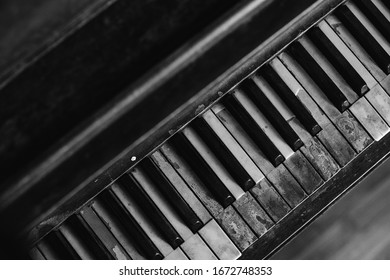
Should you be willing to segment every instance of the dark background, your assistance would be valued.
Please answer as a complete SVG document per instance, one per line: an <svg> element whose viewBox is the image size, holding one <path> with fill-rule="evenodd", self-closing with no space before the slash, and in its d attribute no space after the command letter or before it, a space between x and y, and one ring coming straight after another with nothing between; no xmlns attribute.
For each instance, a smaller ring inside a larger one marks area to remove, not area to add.
<svg viewBox="0 0 390 280"><path fill-rule="evenodd" d="M70 21L87 8L91 3L102 2L105 0L0 0L0 73L3 73L11 67L15 67L15 63L21 60L29 54L35 52L43 44L53 38L64 28L68 25Z"/></svg>

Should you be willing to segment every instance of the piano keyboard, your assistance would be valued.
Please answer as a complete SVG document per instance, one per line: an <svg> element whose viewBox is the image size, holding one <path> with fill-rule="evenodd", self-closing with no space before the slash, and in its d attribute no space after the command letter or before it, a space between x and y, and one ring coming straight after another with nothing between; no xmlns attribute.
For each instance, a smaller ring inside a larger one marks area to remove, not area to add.
<svg viewBox="0 0 390 280"><path fill-rule="evenodd" d="M71 216L37 243L29 252L32 259L237 259L251 245L371 144L379 140L390 131L390 10L388 2L379 0L354 0L342 5L229 92L151 154L117 180L78 212Z"/></svg>

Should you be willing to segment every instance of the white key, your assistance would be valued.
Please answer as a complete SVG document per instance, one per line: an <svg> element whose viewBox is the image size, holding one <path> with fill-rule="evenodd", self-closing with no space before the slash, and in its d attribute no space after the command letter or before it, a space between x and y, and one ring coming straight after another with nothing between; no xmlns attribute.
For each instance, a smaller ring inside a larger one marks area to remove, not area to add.
<svg viewBox="0 0 390 280"><path fill-rule="evenodd" d="M199 234L215 254L219 259L224 260L233 260L239 258L242 254L225 233L220 227L215 220L212 220L206 224L199 232Z"/></svg>
<svg viewBox="0 0 390 280"><path fill-rule="evenodd" d="M311 79L293 59L286 54L284 54L279 56L288 69L293 73L296 78L306 90L306 92L302 91L299 93L302 100L307 92L310 96L318 105L337 128L353 147L357 151L363 150L371 139L364 129L359 124L348 110L342 113L337 110L325 95ZM313 116L324 130L326 130L327 124L327 118L323 118L321 113L316 110L316 106L312 106L308 103L304 102L311 112ZM338 158L340 164L347 163L351 158L353 151L349 151L348 143L344 149L342 146L337 147L333 147L345 156ZM356 105L357 107L362 105ZM310 101L310 99L306 99Z"/></svg>
<svg viewBox="0 0 390 280"><path fill-rule="evenodd" d="M275 71L281 78L290 89L294 93L301 102L307 109L318 123L328 123L329 121L326 117L308 95L307 93L298 82L278 58L274 58L270 63L271 66ZM303 142L306 144L312 137L305 129L301 129L297 119L293 118L289 120L290 127L291 126ZM306 104L308 101L311 106L309 108ZM277 109L280 104L274 104ZM307 102L302 102L305 100ZM301 99L304 98L304 100Z"/></svg>
<svg viewBox="0 0 390 280"><path fill-rule="evenodd" d="M382 0L375 0L371 0L372 3L376 6L377 6L377 7L386 18L390 21L390 10L388 10L388 9L382 2ZM387 0L383 0L384 1L389 1Z"/></svg>
<svg viewBox="0 0 390 280"><path fill-rule="evenodd" d="M172 252L173 248L168 244L149 220L148 218L138 206L135 200L125 192L117 185L114 183L112 186L112 190L125 207L144 231L160 252L165 256Z"/></svg>
<svg viewBox="0 0 390 280"><path fill-rule="evenodd" d="M292 150L280 135L266 118L252 101L240 90L236 89L233 94L237 100L245 109L269 138L274 144L280 152L286 159L295 153Z"/></svg>
<svg viewBox="0 0 390 280"><path fill-rule="evenodd" d="M217 259L213 252L210 249L204 242L197 233L181 245L181 247L187 256L192 260L215 260Z"/></svg>
<svg viewBox="0 0 390 280"><path fill-rule="evenodd" d="M191 188L211 213L215 217L223 211L223 207L218 203L212 195L210 191L196 175L187 163L181 157L174 149L168 141L161 148L161 150L168 159L172 165L175 169Z"/></svg>
<svg viewBox="0 0 390 280"><path fill-rule="evenodd" d="M214 109L213 106L212 111L208 111L203 114L204 119L230 151L233 155L256 183L262 180L265 177L245 152L240 146L229 132L218 119L213 113ZM214 108L218 111L218 106Z"/></svg>
<svg viewBox="0 0 390 280"><path fill-rule="evenodd" d="M273 165L270 163L263 153L240 126L234 118L226 109L222 104L216 104L214 107L214 111L219 119L229 131L235 138L236 140L246 152L263 173L266 175L274 169Z"/></svg>
<svg viewBox="0 0 390 280"><path fill-rule="evenodd" d="M271 60L269 64L286 84L289 88L295 95L296 96L298 96L299 92L304 90L297 80L294 77L283 64L278 58L274 58L276 59ZM293 114L292 111L291 114Z"/></svg>
<svg viewBox="0 0 390 280"><path fill-rule="evenodd" d="M390 129L387 125L366 99L362 98L350 107L350 110L353 114L372 137L374 140L378 141L388 133Z"/></svg>
<svg viewBox="0 0 390 280"><path fill-rule="evenodd" d="M184 253L181 249L180 247L179 247L174 250L174 251L164 258L164 260L188 260L187 256Z"/></svg>
<svg viewBox="0 0 390 280"><path fill-rule="evenodd" d="M337 119L341 114L333 105L322 91L311 79L299 65L299 64L294 61L288 54L283 53L278 56L281 60L294 75L295 77L302 85L310 95L322 109L328 117L332 120ZM312 113L314 117L320 126L326 125L327 120L325 116L323 118L321 113L314 114Z"/></svg>
<svg viewBox="0 0 390 280"><path fill-rule="evenodd" d="M264 94L269 100L276 108L283 117L285 120L289 120L295 117L294 113L293 113L274 90L263 77L256 75L252 78L256 84L262 91Z"/></svg>
<svg viewBox="0 0 390 280"><path fill-rule="evenodd" d="M236 199L242 196L245 192L241 188L235 181L229 173L223 166L222 164L213 153L191 127L186 127L183 131L184 135L194 147L200 155L207 163L213 171L223 183L226 187Z"/></svg>
<svg viewBox="0 0 390 280"><path fill-rule="evenodd" d="M360 76L364 80L370 90L374 86L378 83L374 78L363 65L359 60L352 52L337 35L327 23L326 21L323 21L318 24L318 26L324 34L333 44L343 56L347 60Z"/></svg>
<svg viewBox="0 0 390 280"><path fill-rule="evenodd" d="M116 259L121 260L128 260L129 258L127 254L122 247L113 236L112 234L106 227L100 219L95 213L92 208L88 207L84 207L80 212L81 215L85 221L96 235L98 236L100 240L106 248Z"/></svg>
<svg viewBox="0 0 390 280"><path fill-rule="evenodd" d="M329 77L341 91L345 97L346 97L350 104L352 104L359 98L357 94L352 90L342 78L340 74L337 71L326 58L308 38L302 37L300 41L302 45L311 56L325 72Z"/></svg>
<svg viewBox="0 0 390 280"><path fill-rule="evenodd" d="M138 182L153 201L162 213L182 238L184 241L193 235L191 231L184 223L180 218L177 213L169 203L165 200L163 195L159 191L157 186L138 168L134 168L131 173Z"/></svg>
<svg viewBox="0 0 390 280"><path fill-rule="evenodd" d="M386 122L390 125L390 96L386 94L382 87L378 84L368 92L365 96L366 98L369 102L376 110Z"/></svg>
<svg viewBox="0 0 390 280"><path fill-rule="evenodd" d="M170 164L158 150L151 155L151 157L155 162L159 168L166 177L187 203L189 206L196 214L199 218L204 224L208 222L211 218L211 216L207 210L199 200L189 188L183 180L177 173Z"/></svg>
<svg viewBox="0 0 390 280"><path fill-rule="evenodd" d="M77 233L70 227L66 224L63 224L59 229L59 230L63 235L65 238L73 248L83 261L84 260L93 260L94 256L90 254L89 250L85 247L85 244L75 237Z"/></svg>
<svg viewBox="0 0 390 280"><path fill-rule="evenodd" d="M117 223L116 219L112 216L98 200L95 200L92 206L97 214L104 222L109 228L112 233L118 241L123 247L133 260L143 260L145 259L137 250L134 246L133 242L129 238L127 233L120 230L121 226Z"/></svg>
<svg viewBox="0 0 390 280"><path fill-rule="evenodd" d="M342 23L333 15L329 15L326 20L329 25L348 47L357 57L361 62L375 78L379 82L386 78L386 75L375 63L364 49L356 40L350 33Z"/></svg>
<svg viewBox="0 0 390 280"><path fill-rule="evenodd" d="M356 17L365 27L376 40L389 55L390 55L390 44L376 28L367 18L356 6L353 2L354 1L347 1L346 5Z"/></svg>
<svg viewBox="0 0 390 280"><path fill-rule="evenodd" d="M341 53L350 63L351 65L365 81L371 91L364 96L373 106L375 109L379 110L383 107L377 103L375 97L380 98L384 101L390 98L384 94L379 95L381 92L380 87L375 80L356 57L345 45L325 22L322 22L319 26L322 31L324 31L325 35L331 40L334 45ZM387 133L387 128L383 124L383 120L376 114L370 114L370 118L376 118L371 120L371 124L376 124L376 131L375 136L382 138L378 135L383 135ZM341 88L350 88L342 79L341 81L336 81L336 84ZM357 109L358 106L363 106L364 102L361 102L353 107L355 111L364 110L364 108ZM372 107L368 110L372 111ZM375 91L373 88L376 86ZM372 126L370 126L372 132Z"/></svg>

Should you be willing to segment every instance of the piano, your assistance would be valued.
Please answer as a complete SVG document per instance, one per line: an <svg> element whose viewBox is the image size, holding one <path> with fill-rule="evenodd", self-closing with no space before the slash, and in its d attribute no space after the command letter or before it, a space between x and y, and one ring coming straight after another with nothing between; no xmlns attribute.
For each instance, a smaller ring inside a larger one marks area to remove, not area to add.
<svg viewBox="0 0 390 280"><path fill-rule="evenodd" d="M59 40L47 46L33 59L7 77L0 89L1 127L0 250L3 258L66 259L260 259L268 258L353 187L389 156L390 147L390 4L384 0L296 0L207 1L204 5L192 0L182 1L135 1L115 0L95 7L67 30Z"/></svg>

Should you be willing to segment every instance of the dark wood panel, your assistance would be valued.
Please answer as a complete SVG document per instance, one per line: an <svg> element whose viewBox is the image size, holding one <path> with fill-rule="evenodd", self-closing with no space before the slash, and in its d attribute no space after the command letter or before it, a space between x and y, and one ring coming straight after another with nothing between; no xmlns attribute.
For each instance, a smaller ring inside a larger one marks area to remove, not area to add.
<svg viewBox="0 0 390 280"><path fill-rule="evenodd" d="M26 66L26 61L33 58L36 53L41 51L51 43L57 37L62 35L65 31L70 29L81 22L84 18L99 6L103 6L108 1L104 0L58 0L54 1L48 0L2 0L0 6L0 80L4 81L6 77L10 77L14 73Z"/></svg>
<svg viewBox="0 0 390 280"><path fill-rule="evenodd" d="M120 93L122 89L140 77L154 65L161 61L238 2L231 0L221 2L216 0L201 2L190 0L147 1L132 1L118 0L97 15L89 15L89 22L68 36L59 44L54 43L45 54L29 66L19 75L2 86L0 97L0 166L3 171L0 175L0 180L4 181L48 150L51 146L109 102Z"/></svg>

